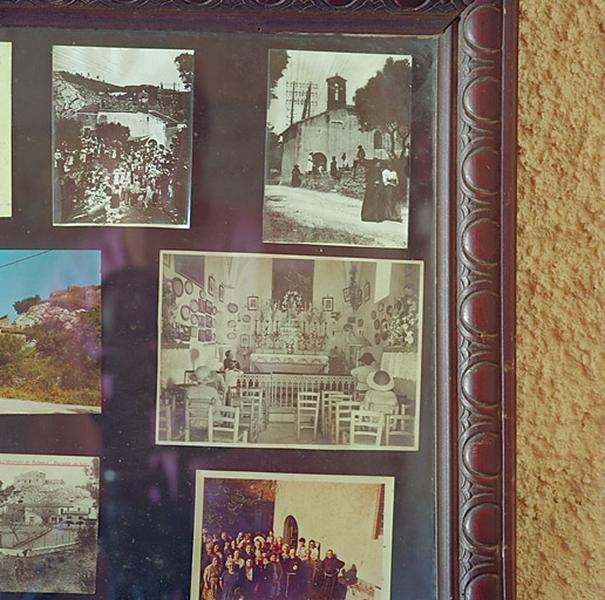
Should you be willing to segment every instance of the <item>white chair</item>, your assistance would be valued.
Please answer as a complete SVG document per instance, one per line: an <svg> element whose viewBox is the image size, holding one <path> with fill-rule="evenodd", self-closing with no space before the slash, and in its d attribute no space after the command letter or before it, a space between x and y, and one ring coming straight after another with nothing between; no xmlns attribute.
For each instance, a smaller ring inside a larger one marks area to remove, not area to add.
<svg viewBox="0 0 605 600"><path fill-rule="evenodd" d="M234 443L241 442L246 443L248 440L248 430L240 427L240 407L227 407L221 406L219 407L210 407L208 414L208 437L210 443L219 442L227 442Z"/></svg>
<svg viewBox="0 0 605 600"><path fill-rule="evenodd" d="M320 417L321 429L324 434L329 432L329 423L331 404L330 402L332 398L337 398L352 399L352 397L341 391L337 390L321 390L320 413Z"/></svg>
<svg viewBox="0 0 605 600"><path fill-rule="evenodd" d="M379 412L363 410L360 409L351 413L350 424L350 438L349 442L351 445L360 444L380 446L383 434L385 418L384 414Z"/></svg>
<svg viewBox="0 0 605 600"><path fill-rule="evenodd" d="M394 438L403 438L403 441L407 441L414 436L413 428L414 418L413 416L405 414L405 407L401 406L401 414L396 414L386 415L385 422L385 443L388 447L393 442ZM405 428L408 423L412 424L412 431Z"/></svg>
<svg viewBox="0 0 605 600"><path fill-rule="evenodd" d="M324 407L325 411L325 422L324 433L328 434L331 438L334 434L336 413L336 408L339 403L345 401L352 401L354 397L350 394L342 393L334 393L328 395L325 399L325 403Z"/></svg>
<svg viewBox="0 0 605 600"><path fill-rule="evenodd" d="M261 430L261 409L260 400L250 396L245 396L232 399L232 407L240 409L240 427L248 429L248 441L252 442L256 442Z"/></svg>
<svg viewBox="0 0 605 600"><path fill-rule="evenodd" d="M367 404L367 409L375 412L379 412L385 415L394 415L398 413L399 409L398 405L390 403L371 402Z"/></svg>
<svg viewBox="0 0 605 600"><path fill-rule="evenodd" d="M262 429L265 429L268 423L268 415L267 404L265 401L264 392L262 388L246 388L242 389L240 388L237 395L241 398L249 398L253 399L257 401L260 409L261 425Z"/></svg>
<svg viewBox="0 0 605 600"><path fill-rule="evenodd" d="M205 396L192 396L187 397L185 401L185 430L184 428L185 441L191 441L191 429L202 430L208 429L208 417L210 408L213 403L213 399Z"/></svg>
<svg viewBox="0 0 605 600"><path fill-rule="evenodd" d="M297 405L296 428L297 440L300 440L302 429L311 429L313 432L313 440L316 440L319 420L320 394L315 392L299 392L297 395Z"/></svg>
<svg viewBox="0 0 605 600"><path fill-rule="evenodd" d="M351 417L353 412L360 410L361 406L359 402L355 400L337 400L335 407L335 414L332 426L333 426L333 439L336 444L341 444L341 437L349 434L350 430Z"/></svg>

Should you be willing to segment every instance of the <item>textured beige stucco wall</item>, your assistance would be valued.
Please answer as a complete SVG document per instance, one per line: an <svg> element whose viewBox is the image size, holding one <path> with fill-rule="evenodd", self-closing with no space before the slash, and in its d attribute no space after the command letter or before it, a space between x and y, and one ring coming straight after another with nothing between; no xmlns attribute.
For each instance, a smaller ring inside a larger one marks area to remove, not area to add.
<svg viewBox="0 0 605 600"><path fill-rule="evenodd" d="M603 600L605 596L605 344L604 323L605 223L605 136L603 116L605 112L605 0L521 0L519 85L518 296L517 368L518 382L517 538L518 598Z"/></svg>

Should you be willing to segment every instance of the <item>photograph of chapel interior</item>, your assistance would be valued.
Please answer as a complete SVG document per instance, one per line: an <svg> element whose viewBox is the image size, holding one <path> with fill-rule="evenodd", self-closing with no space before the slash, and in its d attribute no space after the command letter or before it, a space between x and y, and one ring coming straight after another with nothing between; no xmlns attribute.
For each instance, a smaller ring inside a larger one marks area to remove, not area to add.
<svg viewBox="0 0 605 600"><path fill-rule="evenodd" d="M416 450L418 446L421 351L423 263L416 261L402 261L163 251L161 260L160 291L157 426L157 442L190 445L247 445L267 447L308 447L332 449Z"/></svg>
<svg viewBox="0 0 605 600"><path fill-rule="evenodd" d="M191 600L344 600L386 600L390 598L391 529L393 504L393 479L381 477L328 476L268 473L234 473L197 471L196 512Z"/></svg>

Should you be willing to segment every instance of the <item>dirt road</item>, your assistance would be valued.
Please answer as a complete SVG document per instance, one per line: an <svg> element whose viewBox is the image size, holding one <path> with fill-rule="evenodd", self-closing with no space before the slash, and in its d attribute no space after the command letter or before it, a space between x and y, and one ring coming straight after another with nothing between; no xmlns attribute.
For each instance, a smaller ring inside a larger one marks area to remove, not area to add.
<svg viewBox="0 0 605 600"><path fill-rule="evenodd" d="M36 401L0 398L0 414L82 414L86 413L95 414L99 414L101 411L100 407L59 404Z"/></svg>
<svg viewBox="0 0 605 600"><path fill-rule="evenodd" d="M351 245L394 248L407 248L407 209L403 215L403 223L388 221L380 223L362 222L360 217L361 201L332 192L323 192L301 188L276 185L267 185L265 189L265 230L264 241L268 242Z"/></svg>

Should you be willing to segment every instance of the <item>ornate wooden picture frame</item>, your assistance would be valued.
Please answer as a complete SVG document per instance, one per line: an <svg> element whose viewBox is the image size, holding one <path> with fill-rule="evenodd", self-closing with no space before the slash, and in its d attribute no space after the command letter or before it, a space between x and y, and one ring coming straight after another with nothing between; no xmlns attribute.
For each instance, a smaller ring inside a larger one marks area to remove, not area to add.
<svg viewBox="0 0 605 600"><path fill-rule="evenodd" d="M420 203L414 211L418 228L414 242L432 257L435 278L427 269L425 284L433 298L434 339L424 350L433 356L423 361L423 381L434 385L434 413L426 418L432 429L434 477L419 488L434 491L433 540L435 555L435 599L504 600L515 598L514 556L515 390L515 239L517 0L98 0L0 0L0 42L22 28L68 30L108 30L114 41L133 32L151 31L164 38L172 32L262 36L300 34L377 37L396 40L398 36L427 36L436 41L434 163L434 207L430 210ZM234 470L234 456L240 469L254 471L261 460L265 470L332 473L355 475L359 463L345 463L335 456L315 461L313 451L301 457L293 449L265 456L260 450L156 449L150 436L154 418L154 347L156 315L153 305L157 295L157 264L162 248L189 249L192 237L186 232L148 243L125 271L103 279L103 303L119 315L103 325L103 367L113 374L111 389L104 389L104 416L55 417L50 430L41 417L0 417L0 453L31 453L30 441L37 439L35 450L48 454L102 454L100 524L102 537L104 521L117 532L135 510L118 491L124 456L133 479L146 471L145 484L154 487L158 472L174 468L190 482L165 477L156 487L170 499L170 510L191 508L196 469ZM18 163L27 155L30 130L20 131L26 108L13 101L13 219L0 220L1 248L71 247L118 248L103 255L117 264L139 243L125 232L119 240L97 237L70 238L70 232L50 232L50 198L33 198L42 189L50 188L50 169L40 167L43 188L18 188L27 179ZM227 204L208 250L257 251L261 217L245 213L240 220L251 219L254 232L248 234ZM395 540L407 510L422 497L398 502L399 477L420 478L423 474L411 457L388 456L382 464L377 453L364 459L363 472L387 476L395 474ZM158 565L164 558L157 538L146 534L146 519L157 519L159 529L175 525L152 510L137 522L146 554ZM397 600L403 588L403 549L393 553L391 599ZM132 597L145 593L145 564L130 562L135 581L127 588ZM175 557L186 558L192 534L179 524L175 530ZM167 584L176 597L186 597L187 577L177 572ZM36 61L35 54L13 42L13 60ZM252 311L252 323L260 314L258 296L249 296L241 312ZM112 443L111 431L132 436L126 448ZM177 387L157 400L160 406L179 401ZM114 598L110 581L98 584L99 598ZM50 136L50 105L47 121L36 119L46 143ZM106 396L117 393L137 405L106 403ZM108 557L108 568L123 574L122 557ZM51 101L50 91L36 88L33 80L26 89ZM221 283L218 293L234 306L229 285ZM46 55L39 71L32 67L26 76L37 75L51 65ZM189 350L189 335L173 347ZM352 360L358 360L363 343L353 347ZM363 303L376 293L368 282ZM192 199L192 223L196 223L196 198ZM85 435L86 431L105 436L104 441ZM250 346L251 329L240 337ZM193 139L194 186L197 166ZM200 182L200 199L209 195ZM261 195L262 182L250 187ZM371 326L381 315L365 319ZM216 282L208 278L208 294ZM142 378L130 376L132 367ZM122 411L112 419L111 409ZM150 270L134 268L144 263Z"/></svg>

